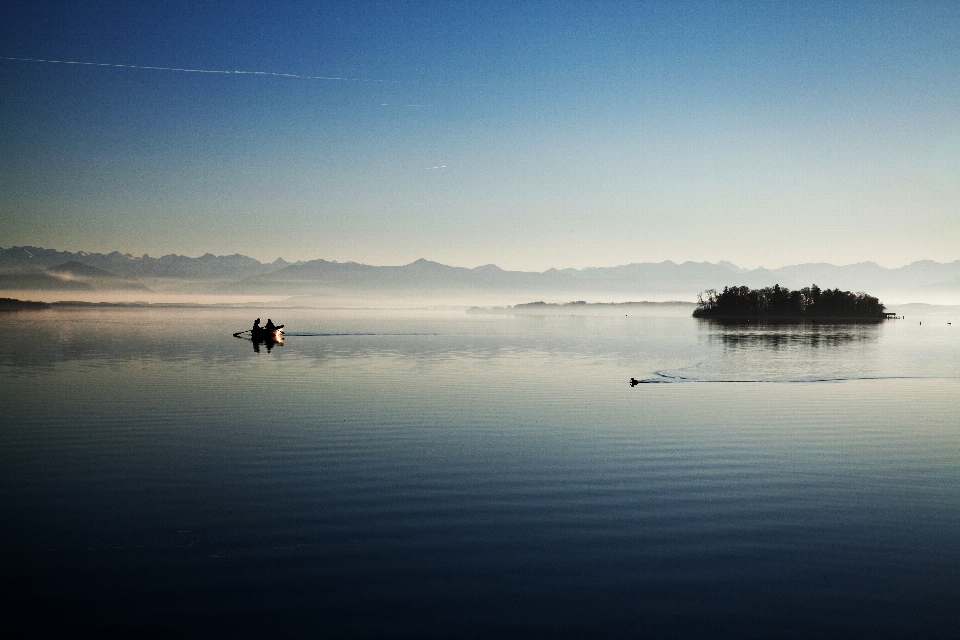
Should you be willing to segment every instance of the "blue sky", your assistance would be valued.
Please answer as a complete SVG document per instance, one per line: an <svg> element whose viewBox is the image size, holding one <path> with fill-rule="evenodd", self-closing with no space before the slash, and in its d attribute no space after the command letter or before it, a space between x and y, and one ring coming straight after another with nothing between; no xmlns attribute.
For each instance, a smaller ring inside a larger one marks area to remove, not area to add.
<svg viewBox="0 0 960 640"><path fill-rule="evenodd" d="M328 80L242 74L217 74L0 60L0 247L29 244L60 249L160 254L243 253L262 260L318 258L398 265L423 257L463 267L491 263L514 269L603 266L645 261L729 260L746 267L825 261L841 264L869 260L893 267L918 259L960 260L960 3L743 3L491 3L203 3L187 9L171 3L6 3L0 11L0 56L212 70L246 70L347 78Z"/></svg>

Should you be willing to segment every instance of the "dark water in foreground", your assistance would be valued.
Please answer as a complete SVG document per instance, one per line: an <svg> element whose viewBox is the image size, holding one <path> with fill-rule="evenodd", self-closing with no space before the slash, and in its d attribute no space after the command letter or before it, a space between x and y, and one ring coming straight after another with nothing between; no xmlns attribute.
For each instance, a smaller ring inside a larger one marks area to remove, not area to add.
<svg viewBox="0 0 960 640"><path fill-rule="evenodd" d="M60 633L168 637L520 636L771 637L957 637L960 627L960 324L899 322L876 326L722 327L687 318L470 316L460 313L275 311L293 334L270 352L229 335L249 324L249 312L158 310L12 312L0 320L0 531L5 618L27 631L48 627ZM661 384L627 385L631 376Z"/></svg>

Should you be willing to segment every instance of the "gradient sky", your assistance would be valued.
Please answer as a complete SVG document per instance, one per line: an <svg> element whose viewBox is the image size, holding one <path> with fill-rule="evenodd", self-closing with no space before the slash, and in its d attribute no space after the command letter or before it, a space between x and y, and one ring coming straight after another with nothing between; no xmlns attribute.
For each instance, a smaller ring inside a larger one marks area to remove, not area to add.
<svg viewBox="0 0 960 640"><path fill-rule="evenodd" d="M59 249L160 254L244 253L262 260L320 258L400 265L422 257L453 265L537 270L666 260L731 261L747 268L824 261L842 264L868 260L895 267L918 259L960 260L960 3L856 2L614 2L606 3L206 2L184 10L179 3L81 2L8 2L0 8L0 56L215 70L245 70L350 78L327 80L244 74L217 74L0 60L0 246L33 245Z"/></svg>

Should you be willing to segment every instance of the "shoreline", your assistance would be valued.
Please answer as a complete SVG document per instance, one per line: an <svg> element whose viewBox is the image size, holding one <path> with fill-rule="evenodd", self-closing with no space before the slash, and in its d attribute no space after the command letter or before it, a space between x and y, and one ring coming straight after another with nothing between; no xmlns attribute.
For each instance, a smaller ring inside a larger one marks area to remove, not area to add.
<svg viewBox="0 0 960 640"><path fill-rule="evenodd" d="M259 303L203 303L181 302L147 302L143 301L127 302L105 302L72 301L68 300L48 302L36 301L28 301L11 298L0 298L0 312L11 311L86 309L230 309L242 310L251 309L275 308L280 309L311 309L320 307L300 306L281 306Z"/></svg>

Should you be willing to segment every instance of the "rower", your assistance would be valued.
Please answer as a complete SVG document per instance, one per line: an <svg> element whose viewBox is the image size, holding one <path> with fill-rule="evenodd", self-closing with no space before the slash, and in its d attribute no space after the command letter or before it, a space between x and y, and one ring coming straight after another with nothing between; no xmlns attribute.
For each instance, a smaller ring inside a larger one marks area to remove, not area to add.
<svg viewBox="0 0 960 640"><path fill-rule="evenodd" d="M261 329L260 324L260 318L257 318L254 322L253 324L252 331L255 332Z"/></svg>

